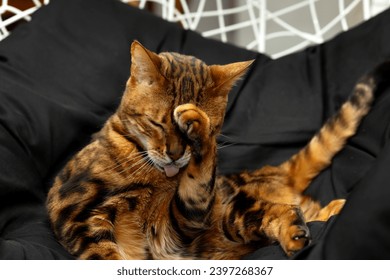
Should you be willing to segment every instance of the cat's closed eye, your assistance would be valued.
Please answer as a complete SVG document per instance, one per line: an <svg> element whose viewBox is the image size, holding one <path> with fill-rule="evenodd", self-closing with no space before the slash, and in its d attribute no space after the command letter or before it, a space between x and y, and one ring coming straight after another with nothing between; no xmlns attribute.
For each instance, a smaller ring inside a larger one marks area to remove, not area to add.
<svg viewBox="0 0 390 280"><path fill-rule="evenodd" d="M163 132L165 132L166 128L165 130L164 124L163 126L162 124L157 122L150 118L147 119L150 124L155 127L159 129Z"/></svg>

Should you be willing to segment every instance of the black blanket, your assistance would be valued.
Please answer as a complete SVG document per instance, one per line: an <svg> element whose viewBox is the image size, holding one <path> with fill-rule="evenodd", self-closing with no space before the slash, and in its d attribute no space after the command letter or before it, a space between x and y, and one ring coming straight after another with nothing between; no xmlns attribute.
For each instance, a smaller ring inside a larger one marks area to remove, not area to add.
<svg viewBox="0 0 390 280"><path fill-rule="evenodd" d="M325 43L273 61L267 56L201 37L195 32L182 30L178 25L166 22L145 12L125 5L116 0L53 0L49 6L39 9L31 22L18 26L13 34L0 43L0 259L67 259L72 258L56 241L50 229L45 208L45 197L56 173L74 153L83 147L114 111L119 102L129 74L130 59L129 46L135 38L153 51L174 51L199 57L209 64L220 64L256 58L256 62L246 77L231 91L223 134L218 141L226 147L219 150L219 169L222 174L258 168L266 164L278 164L300 149L321 126L325 120L335 112L350 93L358 77L386 58L390 56L390 10ZM390 259L390 89L375 102L371 112L364 120L358 132L348 143L345 149L337 155L331 167L314 180L307 192L325 204L334 198L346 197L348 201L340 215L325 223L309 223L314 238L312 244L294 257L300 259ZM286 259L279 246L273 245L259 250L246 258L267 259Z"/></svg>

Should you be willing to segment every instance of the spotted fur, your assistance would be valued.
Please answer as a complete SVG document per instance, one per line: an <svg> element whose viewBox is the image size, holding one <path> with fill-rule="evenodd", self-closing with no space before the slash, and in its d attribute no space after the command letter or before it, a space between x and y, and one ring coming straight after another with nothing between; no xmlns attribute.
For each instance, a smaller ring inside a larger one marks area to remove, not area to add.
<svg viewBox="0 0 390 280"><path fill-rule="evenodd" d="M344 145L347 139L355 133L361 119L368 112L376 85L376 76L371 74L361 79L357 84L351 97L334 117L329 120L304 148L290 159L276 167L267 166L255 171L226 176L218 175L216 163L216 138L222 126L228 93L236 81L246 72L252 61L240 62L224 65L208 66L199 59L174 53L162 53L158 55L146 49L139 42L133 42L131 50L132 57L131 74L121 104L89 144L72 158L57 176L48 196L47 205L52 228L59 241L74 256L81 259L237 259L265 245L278 242L289 257L310 243L310 234L305 222L317 220L324 221L341 210L345 200L335 200L324 207L302 193L316 175L329 165L333 157Z"/></svg>

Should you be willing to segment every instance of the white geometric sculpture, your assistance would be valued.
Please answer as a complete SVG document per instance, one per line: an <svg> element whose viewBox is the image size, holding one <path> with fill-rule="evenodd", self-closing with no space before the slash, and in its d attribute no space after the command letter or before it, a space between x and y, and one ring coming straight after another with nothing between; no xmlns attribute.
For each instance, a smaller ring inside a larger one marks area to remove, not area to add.
<svg viewBox="0 0 390 280"><path fill-rule="evenodd" d="M49 4L49 0L40 1L38 0L30 0L32 1L27 0L24 2L31 2L31 8L24 10L19 9L11 5L8 0L2 0L0 8L0 41L9 35L10 31L8 30L9 26L21 20L30 21L31 19L30 15L32 14L43 5Z"/></svg>
<svg viewBox="0 0 390 280"><path fill-rule="evenodd" d="M199 31L204 37L210 37L268 54L275 58L297 51L309 45L321 43L338 33L344 31L369 18L390 6L390 0L285 0L281 1L271 0L166 0L119 0L128 3L132 2L142 8L148 3L154 3L156 8L154 12L169 21L180 23L183 28ZM0 41L10 34L9 25L21 20L31 21L30 15L43 5L49 4L49 0L24 0L32 2L31 8L23 11L11 6L8 0L3 0L0 9ZM178 1L179 7L175 6Z"/></svg>

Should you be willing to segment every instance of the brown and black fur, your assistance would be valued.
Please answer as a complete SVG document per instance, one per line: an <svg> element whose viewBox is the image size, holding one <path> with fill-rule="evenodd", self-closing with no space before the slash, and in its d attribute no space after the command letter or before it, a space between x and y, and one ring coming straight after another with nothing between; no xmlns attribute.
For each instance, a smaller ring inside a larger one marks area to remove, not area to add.
<svg viewBox="0 0 390 280"><path fill-rule="evenodd" d="M252 61L220 65L208 66L196 58L172 53L162 53L158 55L146 49L139 42L134 42L131 49L132 57L131 75L120 106L88 145L72 158L58 175L48 195L47 203L51 224L57 238L70 253L81 259L238 259L262 246L278 241L289 257L310 243L310 234L305 222L317 220L326 221L330 216L339 213L344 204L344 199L334 200L324 207L310 198L302 194L314 177L330 164L335 154L342 149L348 138L354 134L362 118L369 110L377 80L375 75L367 75L358 82L351 97L334 117L329 120L304 148L290 159L278 166L267 166L256 171L226 176L217 175L216 156L217 148L216 139L223 122L228 93L233 85L247 70Z"/></svg>

